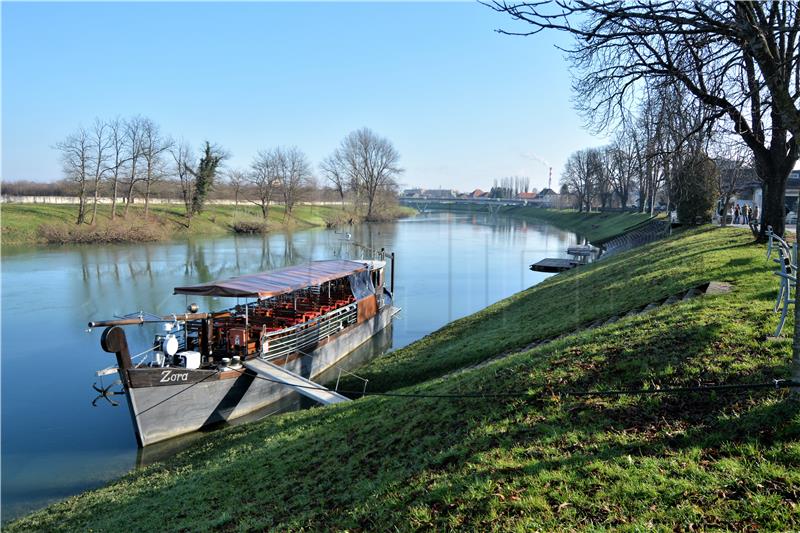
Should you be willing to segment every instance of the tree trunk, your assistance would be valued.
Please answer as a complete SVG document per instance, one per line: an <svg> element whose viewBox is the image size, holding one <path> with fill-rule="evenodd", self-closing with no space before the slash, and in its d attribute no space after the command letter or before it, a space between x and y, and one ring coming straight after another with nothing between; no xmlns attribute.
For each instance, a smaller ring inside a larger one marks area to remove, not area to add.
<svg viewBox="0 0 800 533"><path fill-rule="evenodd" d="M79 225L83 224L85 221L86 197L86 185L84 180L81 184L79 195L79 209L76 224Z"/></svg>
<svg viewBox="0 0 800 533"><path fill-rule="evenodd" d="M785 156L772 157L768 158L756 158L756 170L763 183L762 208L762 222L759 235L759 242L766 242L766 231L768 226L772 227L774 233L783 236L785 231L785 189L787 180L794 164L793 160Z"/></svg>
<svg viewBox="0 0 800 533"><path fill-rule="evenodd" d="M146 220L148 218L149 208L149 199L151 183L149 179L148 180L146 185L145 198L145 205L144 216Z"/></svg>
<svg viewBox="0 0 800 533"><path fill-rule="evenodd" d="M127 218L129 211L130 206L132 202L134 183L131 183L128 189L126 197L126 203L123 217Z"/></svg>
<svg viewBox="0 0 800 533"><path fill-rule="evenodd" d="M97 209L99 194L99 181L96 181L94 189L93 208L92 216L91 221L91 225L95 225L97 213Z"/></svg>
<svg viewBox="0 0 800 533"><path fill-rule="evenodd" d="M111 218L112 222L115 219L116 215L117 191L118 193L118 181L117 177L114 177L112 187L112 195L111 214Z"/></svg>

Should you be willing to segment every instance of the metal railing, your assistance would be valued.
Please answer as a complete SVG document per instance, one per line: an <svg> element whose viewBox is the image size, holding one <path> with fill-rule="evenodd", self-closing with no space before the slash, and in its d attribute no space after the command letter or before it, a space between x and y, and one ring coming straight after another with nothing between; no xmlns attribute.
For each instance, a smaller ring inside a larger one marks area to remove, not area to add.
<svg viewBox="0 0 800 533"><path fill-rule="evenodd" d="M330 336L357 322L357 303L352 303L304 323L268 333L262 337L262 346L265 342L268 350L260 356L267 359L277 359L283 356L288 363L288 357L292 354L314 346Z"/></svg>
<svg viewBox="0 0 800 533"><path fill-rule="evenodd" d="M350 375L357 379L358 379L364 382L362 393L362 395L365 395L367 386L369 380L343 368L335 364L338 370L338 374L336 383L334 391L338 392L338 388L340 383L342 373Z"/></svg>

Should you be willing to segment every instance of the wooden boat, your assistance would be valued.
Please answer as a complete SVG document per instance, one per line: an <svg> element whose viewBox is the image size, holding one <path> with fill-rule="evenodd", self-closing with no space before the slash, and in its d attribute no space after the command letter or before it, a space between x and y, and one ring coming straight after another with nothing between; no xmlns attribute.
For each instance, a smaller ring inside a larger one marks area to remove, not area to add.
<svg viewBox="0 0 800 533"><path fill-rule="evenodd" d="M103 350L117 354L117 367L108 370L118 372L127 400L139 445L144 446L197 430L205 426L237 418L269 405L296 391L323 403L346 402L347 398L311 381L390 324L398 309L392 305L392 294L384 285L385 261L326 260L255 274L173 289L176 295L244 298L246 302L217 312L199 313L196 304L189 305L185 314L160 317L136 316L122 319L90 322L89 327L106 327L100 340ZM152 323L164 324L165 333L156 335L153 346L136 361L131 357L122 326Z"/></svg>

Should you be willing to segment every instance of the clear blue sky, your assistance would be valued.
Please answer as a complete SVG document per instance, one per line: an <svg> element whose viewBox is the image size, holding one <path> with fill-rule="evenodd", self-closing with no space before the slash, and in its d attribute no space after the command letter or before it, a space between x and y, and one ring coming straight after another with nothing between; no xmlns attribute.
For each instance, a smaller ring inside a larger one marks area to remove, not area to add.
<svg viewBox="0 0 800 533"><path fill-rule="evenodd" d="M452 187L464 190L489 187L493 179L510 175L528 175L539 190L547 184L545 160L553 165L555 183L570 151L603 143L582 128L582 120L572 108L568 64L554 45L555 35L522 38L499 35L492 30L513 27L510 19L476 3L116 3L2 3L2 179L47 181L61 177L58 155L51 147L80 125L89 125L95 117L146 115L161 125L164 132L198 146L205 138L224 146L232 155L228 167L246 167L258 149L293 144L304 150L315 165L349 132L365 125L391 140L402 155L404 186Z"/></svg>

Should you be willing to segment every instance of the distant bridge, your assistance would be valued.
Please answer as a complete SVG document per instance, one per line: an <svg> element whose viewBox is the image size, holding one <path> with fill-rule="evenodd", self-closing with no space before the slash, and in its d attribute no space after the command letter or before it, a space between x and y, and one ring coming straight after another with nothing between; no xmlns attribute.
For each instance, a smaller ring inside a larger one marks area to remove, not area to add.
<svg viewBox="0 0 800 533"><path fill-rule="evenodd" d="M491 212L497 212L501 206L515 206L538 205L538 202L520 199L498 198L436 198L414 197L400 197L399 201L401 205L413 207L423 212L430 208L445 208L451 205L477 205L484 206Z"/></svg>

